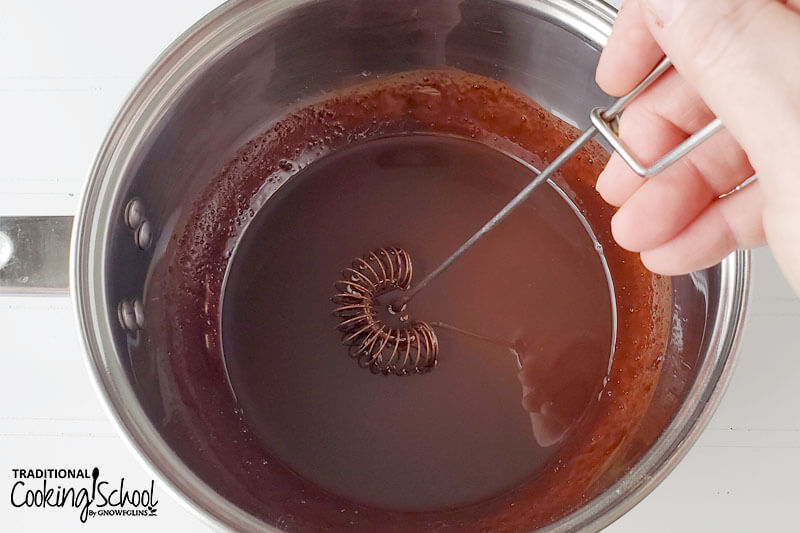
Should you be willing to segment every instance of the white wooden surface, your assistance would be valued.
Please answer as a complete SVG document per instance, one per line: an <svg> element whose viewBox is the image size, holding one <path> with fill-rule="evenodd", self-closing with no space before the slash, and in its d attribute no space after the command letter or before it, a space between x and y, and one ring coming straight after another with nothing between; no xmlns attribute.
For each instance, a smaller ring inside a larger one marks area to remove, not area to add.
<svg viewBox="0 0 800 533"><path fill-rule="evenodd" d="M0 0L0 215L73 214L81 187L102 137L125 96L153 59L180 33L219 2L215 0L142 0L135 2L100 0ZM784 281L767 250L755 252L752 301L739 363L728 393L706 432L678 468L643 502L607 530L614 532L725 531L797 531L796 512L800 504L800 393L800 304ZM0 298L0 531L67 531L140 531L145 522L131 518L95 519L82 526L70 511L12 509L9 503L12 468L99 466L105 475L120 477L141 485L152 477L137 461L108 422L88 378L67 298ZM150 531L205 531L203 523L157 485L159 515L145 524Z"/></svg>

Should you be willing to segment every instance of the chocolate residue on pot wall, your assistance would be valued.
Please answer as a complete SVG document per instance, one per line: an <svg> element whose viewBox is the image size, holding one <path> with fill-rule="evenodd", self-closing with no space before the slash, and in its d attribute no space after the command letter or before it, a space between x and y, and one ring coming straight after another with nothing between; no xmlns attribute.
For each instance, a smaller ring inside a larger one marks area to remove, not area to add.
<svg viewBox="0 0 800 533"><path fill-rule="evenodd" d="M608 156L597 144L591 144L564 166L556 181L569 194L591 226L604 251L614 284L617 313L616 346L607 384L579 433L571 437L536 475L522 485L495 498L457 509L420 512L388 511L352 503L303 479L262 448L241 412L230 389L222 353L220 320L223 282L233 248L248 223L265 201L303 166L329 152L349 144L405 132L438 132L476 140L539 166L547 163L575 137L576 131L521 94L495 81L457 71L431 71L400 74L347 89L295 112L243 147L196 201L176 229L166 253L153 267L146 290L145 303L149 324L139 349L155 360L157 380L141 387L156 386L163 405L150 407L170 445L198 475L217 488L226 497L259 518L288 531L331 529L361 531L526 531L554 521L588 501L606 487L596 482L625 452L627 439L634 433L649 403L660 373L661 358L669 333L670 281L646 271L636 255L617 247L610 235L611 210L594 191L594 183Z"/></svg>

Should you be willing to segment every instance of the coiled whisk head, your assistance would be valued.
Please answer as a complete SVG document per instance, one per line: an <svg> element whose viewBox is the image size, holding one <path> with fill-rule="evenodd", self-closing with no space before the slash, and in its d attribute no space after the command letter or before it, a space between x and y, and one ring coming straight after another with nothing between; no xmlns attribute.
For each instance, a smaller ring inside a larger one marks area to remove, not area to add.
<svg viewBox="0 0 800 533"><path fill-rule="evenodd" d="M432 327L426 323L418 321L399 327L392 327L380 319L377 309L379 296L395 290L406 290L410 287L413 271L412 261L409 253L400 248L390 247L375 250L353 260L350 267L344 268L341 279L335 283L337 293L332 300L337 306L333 314L340 319L338 328L343 334L342 343L347 345L350 356L363 368L368 368L375 373L403 375L413 372L422 373L435 367L438 351L438 339Z"/></svg>

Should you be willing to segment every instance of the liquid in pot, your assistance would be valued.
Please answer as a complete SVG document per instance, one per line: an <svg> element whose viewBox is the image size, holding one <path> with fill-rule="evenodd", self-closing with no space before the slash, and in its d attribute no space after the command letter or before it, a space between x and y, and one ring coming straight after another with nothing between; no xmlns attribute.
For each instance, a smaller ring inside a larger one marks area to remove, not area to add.
<svg viewBox="0 0 800 533"><path fill-rule="evenodd" d="M221 338L232 388L248 422L262 445L298 474L329 491L353 501L375 507L409 511L451 509L494 497L533 476L584 420L583 414L597 401L609 367L613 332L612 299L604 261L585 221L553 186L545 186L408 306L411 319L448 323L481 336L505 340L505 345L439 327L440 355L438 366L426 375L376 376L349 359L330 309L333 284L352 257L379 246L400 246L411 253L418 277L431 269L534 177L531 168L502 153L473 141L444 136L403 135L356 143L313 162L281 187L258 212L236 248L224 293Z"/></svg>

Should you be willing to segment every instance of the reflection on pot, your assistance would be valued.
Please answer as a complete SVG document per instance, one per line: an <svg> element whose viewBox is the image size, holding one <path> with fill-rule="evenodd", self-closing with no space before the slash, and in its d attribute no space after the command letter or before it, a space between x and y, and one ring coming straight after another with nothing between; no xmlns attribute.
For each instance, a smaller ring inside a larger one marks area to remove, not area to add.
<svg viewBox="0 0 800 533"><path fill-rule="evenodd" d="M517 352L521 366L518 378L522 386L522 404L530 416L533 434L537 444L543 447L553 446L563 441L573 427L577 425L592 401L602 389L603 382L597 383L597 375L604 375L598 372L597 364L604 359L595 356L587 357L588 354L596 354L607 350L602 343L590 338L580 338L562 351L550 354L538 352L523 345L517 344ZM565 372L564 368L570 368L570 372Z"/></svg>

